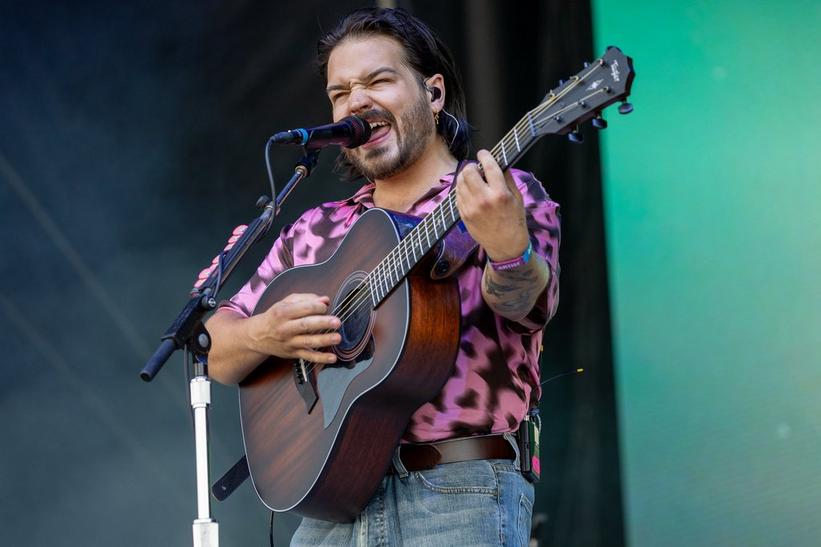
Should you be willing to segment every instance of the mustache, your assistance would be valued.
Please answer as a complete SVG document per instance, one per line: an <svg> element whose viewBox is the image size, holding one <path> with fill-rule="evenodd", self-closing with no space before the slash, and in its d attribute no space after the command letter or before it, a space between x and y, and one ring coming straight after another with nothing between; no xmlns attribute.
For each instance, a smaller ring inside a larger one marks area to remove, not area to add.
<svg viewBox="0 0 821 547"><path fill-rule="evenodd" d="M391 124L391 125L395 125L395 117L389 112L376 109L372 109L356 115L359 117L370 123L371 122L387 122Z"/></svg>

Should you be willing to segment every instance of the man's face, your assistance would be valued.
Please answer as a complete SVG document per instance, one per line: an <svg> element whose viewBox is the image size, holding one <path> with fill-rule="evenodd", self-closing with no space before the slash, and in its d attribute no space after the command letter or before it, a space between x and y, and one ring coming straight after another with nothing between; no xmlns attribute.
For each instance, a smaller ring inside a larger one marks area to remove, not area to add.
<svg viewBox="0 0 821 547"><path fill-rule="evenodd" d="M368 143L353 149L342 149L345 155L364 176L370 180L387 178L402 171L420 158L430 140L436 134L429 100L414 72L406 65L402 46L391 38L380 36L348 37L333 49L327 65L328 84L327 91L332 105L334 122L355 114L371 123L372 135Z"/></svg>

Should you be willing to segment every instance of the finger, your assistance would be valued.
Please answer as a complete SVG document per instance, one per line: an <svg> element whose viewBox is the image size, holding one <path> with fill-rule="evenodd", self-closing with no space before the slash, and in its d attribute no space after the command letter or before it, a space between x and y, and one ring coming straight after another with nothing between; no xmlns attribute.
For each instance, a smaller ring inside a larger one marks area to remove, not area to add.
<svg viewBox="0 0 821 547"><path fill-rule="evenodd" d="M244 232L247 228L247 225L240 225L236 227L235 227L233 231L232 230L232 235L238 236L244 233Z"/></svg>
<svg viewBox="0 0 821 547"><path fill-rule="evenodd" d="M287 296L282 302L298 302L308 300L323 299L327 299L327 297L323 297L313 293L292 293Z"/></svg>
<svg viewBox="0 0 821 547"><path fill-rule="evenodd" d="M294 353L296 357L310 363L334 363L337 359L336 355L332 353L328 353L305 349L301 349Z"/></svg>
<svg viewBox="0 0 821 547"><path fill-rule="evenodd" d="M318 299L310 300L287 303L283 305L280 311L280 317L287 320L291 320L304 318L308 316L319 315L326 315L328 311L328 305L324 302Z"/></svg>
<svg viewBox="0 0 821 547"><path fill-rule="evenodd" d="M505 179L501 169L497 162L491 153L484 149L477 152L477 158L481 164L485 175L485 179L490 187L498 190L506 187Z"/></svg>
<svg viewBox="0 0 821 547"><path fill-rule="evenodd" d="M512 174L509 169L504 172L504 179L507 185L510 190L518 192L518 188Z"/></svg>
<svg viewBox="0 0 821 547"><path fill-rule="evenodd" d="M461 171L458 183L462 185L469 193L474 193L481 192L486 189L486 184L476 164L469 164Z"/></svg>
<svg viewBox="0 0 821 547"><path fill-rule="evenodd" d="M283 323L279 326L280 335L285 338L291 338L313 333L328 331L336 331L341 325L341 321L336 316L322 315L314 315L290 320Z"/></svg>
<svg viewBox="0 0 821 547"><path fill-rule="evenodd" d="M335 332L329 333L296 336L292 339L291 344L296 347L311 349L322 348L332 346L341 343L341 334Z"/></svg>

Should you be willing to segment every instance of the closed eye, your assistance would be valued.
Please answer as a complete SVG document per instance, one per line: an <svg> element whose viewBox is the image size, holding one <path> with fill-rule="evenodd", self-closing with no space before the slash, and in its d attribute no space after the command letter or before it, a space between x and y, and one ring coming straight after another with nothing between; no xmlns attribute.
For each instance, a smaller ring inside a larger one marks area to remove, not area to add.
<svg viewBox="0 0 821 547"><path fill-rule="evenodd" d="M334 103L348 95L348 92L339 92L331 95L330 98L331 102Z"/></svg>

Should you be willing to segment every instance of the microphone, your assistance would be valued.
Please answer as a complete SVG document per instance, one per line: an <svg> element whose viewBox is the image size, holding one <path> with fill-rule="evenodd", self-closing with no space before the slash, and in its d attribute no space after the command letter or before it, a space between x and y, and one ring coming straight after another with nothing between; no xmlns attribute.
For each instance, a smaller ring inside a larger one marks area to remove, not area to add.
<svg viewBox="0 0 821 547"><path fill-rule="evenodd" d="M349 116L336 123L310 128L299 128L277 133L270 138L271 144L295 144L304 146L308 149L316 149L331 145L339 145L352 148L362 145L370 139L371 133L370 123L356 116Z"/></svg>

